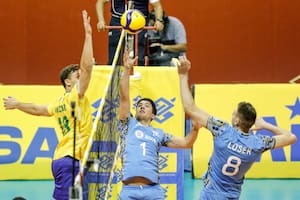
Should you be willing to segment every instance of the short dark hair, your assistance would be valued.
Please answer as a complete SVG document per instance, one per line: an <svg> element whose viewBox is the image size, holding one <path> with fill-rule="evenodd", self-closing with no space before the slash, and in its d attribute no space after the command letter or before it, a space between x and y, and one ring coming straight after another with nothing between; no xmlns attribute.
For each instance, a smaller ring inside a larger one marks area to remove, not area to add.
<svg viewBox="0 0 300 200"><path fill-rule="evenodd" d="M79 65L77 64L71 64L63 68L60 72L60 78L61 84L62 84L64 88L66 88L65 81L65 79L67 79L71 73L79 69Z"/></svg>
<svg viewBox="0 0 300 200"><path fill-rule="evenodd" d="M255 123L256 117L256 111L254 107L250 103L246 102L240 102L238 105L237 113L239 118L240 118L241 122L241 124L240 124L242 129L249 131L249 130L253 125Z"/></svg>
<svg viewBox="0 0 300 200"><path fill-rule="evenodd" d="M139 99L136 105L137 105L142 101L147 101L151 103L152 107L152 112L155 116L157 113L157 111L156 106L153 100L149 98L142 98L140 99Z"/></svg>
<svg viewBox="0 0 300 200"><path fill-rule="evenodd" d="M17 197L15 197L11 200L27 200L23 197L19 196Z"/></svg>

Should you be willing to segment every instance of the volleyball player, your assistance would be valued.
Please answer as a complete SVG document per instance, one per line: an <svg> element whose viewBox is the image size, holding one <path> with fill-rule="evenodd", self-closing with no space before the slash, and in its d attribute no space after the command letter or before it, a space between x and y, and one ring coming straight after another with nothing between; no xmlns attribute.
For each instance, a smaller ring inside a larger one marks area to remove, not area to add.
<svg viewBox="0 0 300 200"><path fill-rule="evenodd" d="M214 149L208 164L208 171L203 175L204 186L200 195L200 200L235 200L239 199L244 178L246 173L263 152L267 150L279 148L295 143L297 138L293 133L271 124L265 121L261 118L257 118L256 110L249 102L240 102L234 110L232 116L232 125L211 115L201 108L197 107L194 102L188 86L188 73L191 67L191 63L184 57L181 57L178 69L181 92L181 96L186 114L188 115L201 126L206 128L212 133ZM250 130L260 130L265 129L274 134L273 136L251 134Z"/></svg>

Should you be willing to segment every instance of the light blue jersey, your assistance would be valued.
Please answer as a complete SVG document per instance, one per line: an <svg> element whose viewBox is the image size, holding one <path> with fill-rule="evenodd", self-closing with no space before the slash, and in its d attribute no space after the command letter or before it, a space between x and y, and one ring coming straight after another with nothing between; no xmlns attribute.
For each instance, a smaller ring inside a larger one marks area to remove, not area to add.
<svg viewBox="0 0 300 200"><path fill-rule="evenodd" d="M260 135L246 134L233 127L221 120L211 117L210 117L208 121L207 127L213 135L214 139L214 150L209 162L208 170L203 177L204 183L204 188L200 195L200 200L215 199L213 200L237 199L239 198L245 174L260 155L265 151L273 148L275 144L275 140L273 137Z"/></svg>
<svg viewBox="0 0 300 200"><path fill-rule="evenodd" d="M146 178L152 182L157 183L159 182L158 159L160 147L164 145L165 146L167 142L169 142L172 136L170 134L164 133L162 129L156 128L151 127L153 126L145 126L140 123L133 117L130 117L120 122L119 129L121 132L121 136L125 142L121 152L123 168L123 181L127 180L133 177L142 177Z"/></svg>

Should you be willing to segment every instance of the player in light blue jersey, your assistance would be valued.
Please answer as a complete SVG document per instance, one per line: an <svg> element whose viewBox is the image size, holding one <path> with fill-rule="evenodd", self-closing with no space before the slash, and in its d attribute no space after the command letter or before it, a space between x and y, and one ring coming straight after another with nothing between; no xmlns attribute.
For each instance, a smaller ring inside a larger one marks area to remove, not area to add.
<svg viewBox="0 0 300 200"><path fill-rule="evenodd" d="M122 180L123 184L122 189L119 196L120 200L135 200L139 199L152 200L165 200L165 190L159 184L159 178L158 159L160 147L165 146L173 148L191 148L197 136L199 125L198 127L195 123L190 133L185 137L179 137L166 133L161 129L152 127L151 122L154 118L156 114L156 108L154 102L148 98L142 98L137 103L135 118L130 116L130 108L129 87L130 71L137 58L133 59L129 58L128 50L126 50L123 57L124 68L121 80L120 91L119 129L121 134L121 141L124 141L121 152L123 168L122 170L123 174Z"/></svg>
<svg viewBox="0 0 300 200"><path fill-rule="evenodd" d="M241 189L245 175L257 158L265 151L270 149L279 148L292 144L296 142L296 136L290 132L266 122L260 118L256 118L256 110L249 102L240 102L232 115L232 125L209 114L205 111L195 105L193 98L189 89L188 80L188 72L191 66L190 62L185 57L181 57L178 70L180 81L181 96L186 114L190 116L197 124L206 128L212 133L214 141L214 149L208 165L208 169L203 177L204 183L204 187L200 195L200 200L235 200L239 199ZM265 129L275 134L272 137L264 135L257 135L250 133L250 130L260 130ZM254 128L251 127L255 124Z"/></svg>

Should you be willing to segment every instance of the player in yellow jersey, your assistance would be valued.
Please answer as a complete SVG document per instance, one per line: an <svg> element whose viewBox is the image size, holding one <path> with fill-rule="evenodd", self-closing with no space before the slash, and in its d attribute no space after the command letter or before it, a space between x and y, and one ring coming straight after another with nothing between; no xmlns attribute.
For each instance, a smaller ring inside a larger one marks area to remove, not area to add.
<svg viewBox="0 0 300 200"><path fill-rule="evenodd" d="M92 30L88 13L84 10L82 13L85 36L84 44L81 57L80 64L71 64L62 69L60 76L61 82L65 89L65 94L58 98L56 101L52 102L48 105L40 105L32 103L27 103L19 101L13 97L9 97L3 98L5 109L16 109L32 115L43 116L54 116L60 128L59 137L59 141L55 151L52 163L52 171L55 182L55 187L53 197L58 200L69 200L69 188L73 185L74 175L78 174L79 170L79 161L83 156L92 128L92 115L89 101L85 95L87 89L90 81L93 64ZM75 156L73 151L74 133L76 135ZM75 131L74 130L74 123L76 124ZM76 166L74 171L72 166Z"/></svg>

